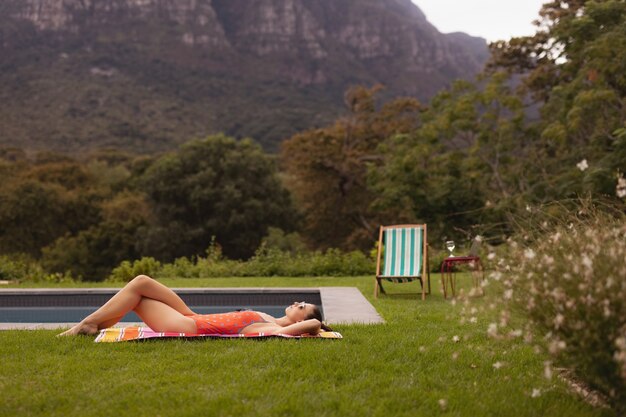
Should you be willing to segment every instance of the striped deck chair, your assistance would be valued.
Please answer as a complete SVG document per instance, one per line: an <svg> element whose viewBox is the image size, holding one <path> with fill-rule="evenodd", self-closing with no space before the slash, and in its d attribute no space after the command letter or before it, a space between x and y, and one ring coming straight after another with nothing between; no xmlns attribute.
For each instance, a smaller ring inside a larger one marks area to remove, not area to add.
<svg viewBox="0 0 626 417"><path fill-rule="evenodd" d="M379 291L386 294L382 284L383 279L392 282L410 282L416 280L420 280L422 299L425 299L426 292L423 277L428 276L428 294L430 294L430 275L428 261L427 228L426 224L408 225L384 226L380 227L376 272L375 289L374 296L378 298ZM381 258L384 250L384 256L383 269L381 274Z"/></svg>

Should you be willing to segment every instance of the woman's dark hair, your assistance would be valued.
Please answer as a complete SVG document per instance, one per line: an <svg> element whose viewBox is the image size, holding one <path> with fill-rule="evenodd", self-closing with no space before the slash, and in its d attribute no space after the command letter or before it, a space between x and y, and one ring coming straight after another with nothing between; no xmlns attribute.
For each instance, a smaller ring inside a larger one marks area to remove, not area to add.
<svg viewBox="0 0 626 417"><path fill-rule="evenodd" d="M316 305L313 305L313 310L311 314L308 318L309 319L317 319L321 324L321 329L325 331L333 331L330 327L323 323L322 316L320 308Z"/></svg>

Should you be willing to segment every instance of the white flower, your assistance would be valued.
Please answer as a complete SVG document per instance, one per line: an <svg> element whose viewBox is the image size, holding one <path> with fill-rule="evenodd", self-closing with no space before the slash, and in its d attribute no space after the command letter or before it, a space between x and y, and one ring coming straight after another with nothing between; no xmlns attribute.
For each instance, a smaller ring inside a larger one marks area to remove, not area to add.
<svg viewBox="0 0 626 417"><path fill-rule="evenodd" d="M531 249L527 249L524 251L524 255L527 259L531 260L535 258L536 257L536 253Z"/></svg>
<svg viewBox="0 0 626 417"><path fill-rule="evenodd" d="M488 327L488 328L487 332L489 336L494 337L497 335L497 323L490 323Z"/></svg>
<svg viewBox="0 0 626 417"><path fill-rule="evenodd" d="M447 404L447 400L443 399L439 399L438 402L439 405L442 410L446 410Z"/></svg>
<svg viewBox="0 0 626 417"><path fill-rule="evenodd" d="M503 365L503 363L499 361L497 362L496 362L492 365L495 370L500 369Z"/></svg>
<svg viewBox="0 0 626 417"><path fill-rule="evenodd" d="M469 320L470 323L477 323L477 317L471 317Z"/></svg>
<svg viewBox="0 0 626 417"><path fill-rule="evenodd" d="M482 294L480 289L476 288L471 288L468 294L469 297L473 297ZM461 290L462 292L462 289Z"/></svg>
<svg viewBox="0 0 626 417"><path fill-rule="evenodd" d="M593 261L592 260L589 256L585 254L582 258L582 261L581 261L584 266L589 269L592 269L593 265Z"/></svg>
<svg viewBox="0 0 626 417"><path fill-rule="evenodd" d="M553 372L552 371L552 365L551 361L545 361L544 364L544 377L549 380L552 379Z"/></svg>
<svg viewBox="0 0 626 417"><path fill-rule="evenodd" d="M531 396L532 398L536 398L540 396L541 394L541 390L539 389L534 388L532 391Z"/></svg>
<svg viewBox="0 0 626 417"><path fill-rule="evenodd" d="M623 173L619 173L617 179L616 191L616 195L621 198L622 198L626 197L626 177L625 179Z"/></svg>
<svg viewBox="0 0 626 417"><path fill-rule="evenodd" d="M513 330L510 332L510 336L514 337L518 337L522 336L523 333L522 330L518 329L517 330Z"/></svg>
<svg viewBox="0 0 626 417"><path fill-rule="evenodd" d="M524 342L528 344L530 344L533 342L534 338L532 333L530 332L526 332L524 335Z"/></svg>
<svg viewBox="0 0 626 417"><path fill-rule="evenodd" d="M487 257L488 260L492 260L495 259L496 255L494 252L490 252Z"/></svg>
<svg viewBox="0 0 626 417"><path fill-rule="evenodd" d="M559 329L563 323L565 318L564 318L563 314L558 313L554 319L554 325L556 329Z"/></svg>
<svg viewBox="0 0 626 417"><path fill-rule="evenodd" d="M458 335L456 335L452 337L452 341L455 343L457 343L461 340L460 339Z"/></svg>
<svg viewBox="0 0 626 417"><path fill-rule="evenodd" d="M504 298L508 300L512 299L513 291L512 289L508 289L504 291Z"/></svg>
<svg viewBox="0 0 626 417"><path fill-rule="evenodd" d="M500 314L500 327L506 327L508 324L510 318L510 314L507 310L503 310Z"/></svg>
<svg viewBox="0 0 626 417"><path fill-rule="evenodd" d="M563 341L557 340L553 340L555 341L550 342L548 348L549 352L553 355L557 354L558 353L566 348L566 343Z"/></svg>
<svg viewBox="0 0 626 417"><path fill-rule="evenodd" d="M566 295L564 290L560 287L555 287L550 293L550 294L556 301L560 302L566 298Z"/></svg>
<svg viewBox="0 0 626 417"><path fill-rule="evenodd" d="M581 172L586 170L589 166L587 161L585 158L578 163L577 162L576 166Z"/></svg>

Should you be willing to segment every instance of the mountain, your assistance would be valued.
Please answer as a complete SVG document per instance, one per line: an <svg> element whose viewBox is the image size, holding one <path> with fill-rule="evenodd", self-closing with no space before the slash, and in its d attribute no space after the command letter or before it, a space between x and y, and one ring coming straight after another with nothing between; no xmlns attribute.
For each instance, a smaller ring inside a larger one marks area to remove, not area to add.
<svg viewBox="0 0 626 417"><path fill-rule="evenodd" d="M343 112L343 94L349 86L384 84L386 98L407 94L425 100L457 78L471 78L481 70L487 55L486 41L463 34L442 35L410 0L0 0L0 144L36 149L79 151L99 147L117 147L139 152L153 152L169 149L186 140L221 131L236 137L251 136L273 151L281 141L298 131L330 122Z"/></svg>

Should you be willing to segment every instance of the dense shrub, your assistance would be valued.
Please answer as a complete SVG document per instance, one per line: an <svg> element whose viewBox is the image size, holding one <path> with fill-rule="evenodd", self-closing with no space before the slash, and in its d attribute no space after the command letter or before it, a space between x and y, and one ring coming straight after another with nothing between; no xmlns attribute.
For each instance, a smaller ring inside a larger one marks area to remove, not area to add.
<svg viewBox="0 0 626 417"><path fill-rule="evenodd" d="M161 263L153 258L149 257L145 257L134 261L123 261L119 266L115 267L106 281L117 281L128 282L138 275L146 275L154 277L158 275L161 269Z"/></svg>
<svg viewBox="0 0 626 417"><path fill-rule="evenodd" d="M269 248L273 248L294 253L306 251L306 246L302 237L297 232L285 233L282 229L274 227L269 227L268 230L267 236L263 239L262 244Z"/></svg>
<svg viewBox="0 0 626 417"><path fill-rule="evenodd" d="M605 396L608 403L621 413L626 412L626 221L623 215L602 213L586 206L565 222L547 218L539 223L540 234L530 232L523 236L524 243L511 242L509 255L499 261L499 269L491 275L504 285L502 321L490 324L489 333L494 336L505 334L509 308L515 308L524 312L529 322L526 332L526 340L540 340L539 345L547 350L555 362L570 369L574 375ZM513 330L509 334L521 336L521 330Z"/></svg>
<svg viewBox="0 0 626 417"><path fill-rule="evenodd" d="M444 259L450 256L449 252L446 250L437 250L429 249L429 268L431 273L436 272L440 272L442 263L443 263Z"/></svg>
<svg viewBox="0 0 626 417"><path fill-rule="evenodd" d="M0 280L19 281L26 279L34 275L39 275L42 273L41 269L34 265L23 257L21 257L22 259L6 256L0 256Z"/></svg>
<svg viewBox="0 0 626 417"><path fill-rule="evenodd" d="M30 256L17 254L12 256L4 255L0 256L0 280L6 280L20 283L25 282L45 282L50 283L71 282L75 279L68 273L55 273L49 274L41 267L39 263L28 257Z"/></svg>
<svg viewBox="0 0 626 417"><path fill-rule="evenodd" d="M202 277L268 276L348 276L373 274L375 265L373 260L359 251L344 253L336 249L330 249L325 252L302 252L296 253L268 248L263 244L253 257L246 261L232 260L223 258L219 252L214 249L209 249L206 257L188 258L184 257L178 258L171 263L161 265L152 258L146 258L133 262L123 261L112 273L108 280L121 281L127 281L139 274L147 274L158 278L169 277L195 278Z"/></svg>

